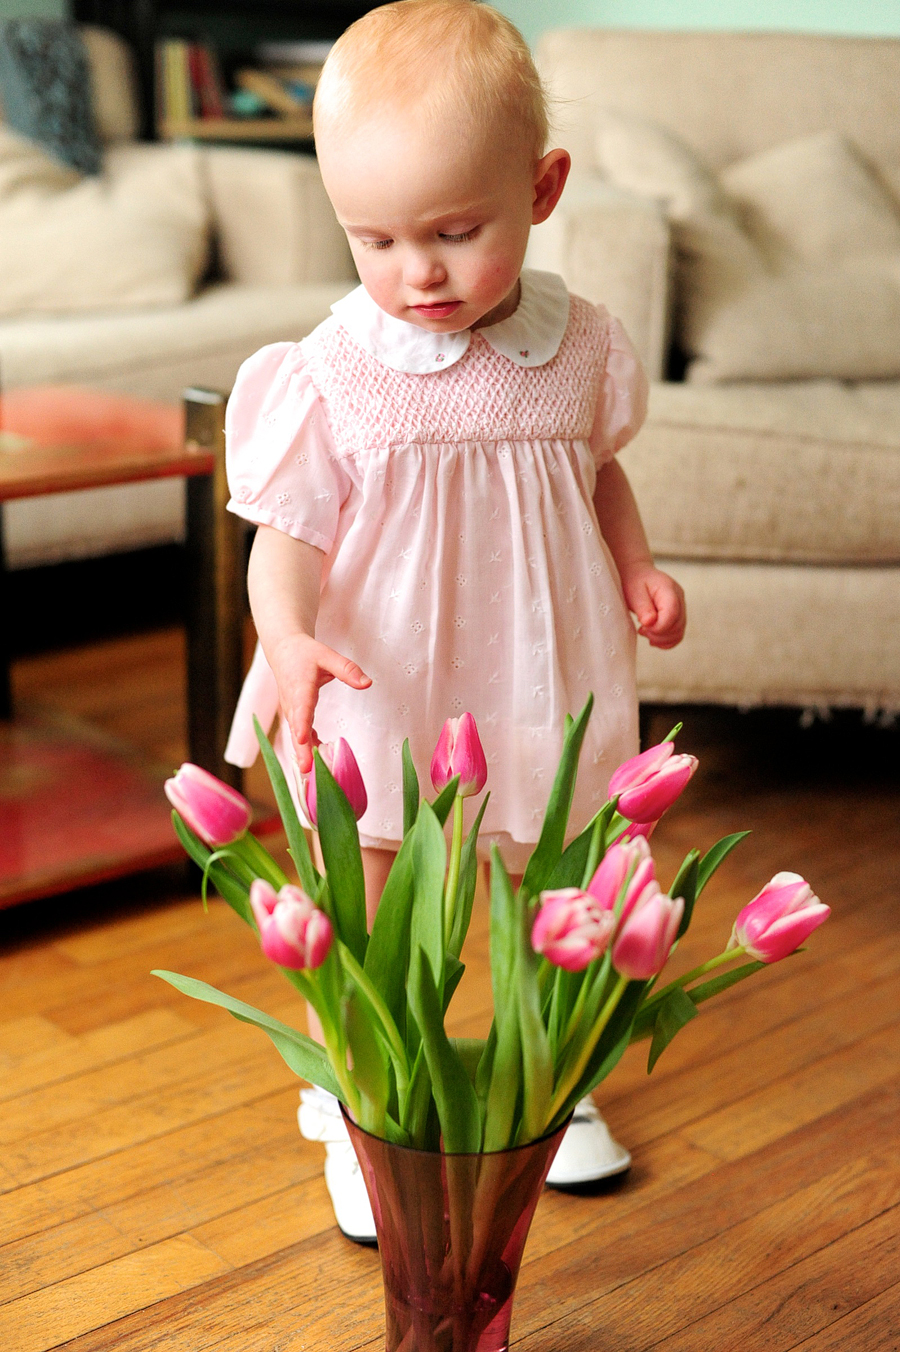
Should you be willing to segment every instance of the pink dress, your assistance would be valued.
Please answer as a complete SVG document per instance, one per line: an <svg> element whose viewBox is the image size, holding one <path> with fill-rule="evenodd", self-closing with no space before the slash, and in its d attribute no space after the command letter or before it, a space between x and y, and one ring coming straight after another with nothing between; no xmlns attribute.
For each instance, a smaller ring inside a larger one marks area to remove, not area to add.
<svg viewBox="0 0 900 1352"><path fill-rule="evenodd" d="M243 364L227 409L230 509L250 521L277 528L324 551L325 559L316 637L362 666L374 683L362 693L333 680L321 690L314 726L322 742L346 737L358 759L370 801L359 827L363 844L396 849L402 837L401 745L407 736L424 791L429 790L430 757L445 719L471 711L485 745L491 794L481 840L497 840L509 868L520 872L537 838L562 744L564 717L595 695L573 803L572 830L582 828L605 799L611 771L638 748L634 667L635 633L608 548L600 535L592 500L597 469L636 433L645 415L646 378L623 330L606 312L568 294L560 277L525 271L519 308L511 318L489 328L441 336L394 319L378 309L361 287L332 308L335 313L302 342L269 345ZM247 766L257 754L251 714L268 727L278 710L274 676L259 651L240 698L226 757ZM288 761L287 738L280 737L280 755Z"/></svg>

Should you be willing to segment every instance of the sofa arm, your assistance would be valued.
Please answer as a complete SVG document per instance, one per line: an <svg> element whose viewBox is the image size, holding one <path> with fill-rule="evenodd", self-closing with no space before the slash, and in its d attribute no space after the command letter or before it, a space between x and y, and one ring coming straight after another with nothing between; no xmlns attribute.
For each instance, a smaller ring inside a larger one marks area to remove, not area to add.
<svg viewBox="0 0 900 1352"><path fill-rule="evenodd" d="M204 153L220 266L228 279L243 284L270 285L355 280L355 272L346 239L335 218L314 157L279 151L248 148L206 147Z"/></svg>
<svg viewBox="0 0 900 1352"><path fill-rule="evenodd" d="M654 200L622 191L587 173L572 174L562 199L548 221L533 229L527 258L528 265L561 274L570 290L595 304L603 303L624 325L652 380L663 378L669 333L670 229L659 206Z"/></svg>

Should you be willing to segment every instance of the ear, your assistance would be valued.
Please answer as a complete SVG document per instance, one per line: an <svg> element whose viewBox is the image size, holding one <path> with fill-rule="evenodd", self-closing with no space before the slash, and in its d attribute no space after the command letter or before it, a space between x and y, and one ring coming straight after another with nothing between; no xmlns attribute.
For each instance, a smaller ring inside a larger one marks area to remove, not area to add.
<svg viewBox="0 0 900 1352"><path fill-rule="evenodd" d="M532 224L540 224L548 218L556 206L563 191L571 165L571 160L567 151L560 149L549 151L535 167Z"/></svg>

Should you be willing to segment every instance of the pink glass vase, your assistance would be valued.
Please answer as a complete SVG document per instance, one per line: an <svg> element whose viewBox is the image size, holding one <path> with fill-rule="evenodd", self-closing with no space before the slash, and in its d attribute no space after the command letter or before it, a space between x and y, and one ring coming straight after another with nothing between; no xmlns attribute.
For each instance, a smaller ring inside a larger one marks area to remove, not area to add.
<svg viewBox="0 0 900 1352"><path fill-rule="evenodd" d="M386 1320L386 1352L506 1352L516 1280L529 1228L546 1177L566 1126L538 1140L510 1150L477 1154L449 1154L399 1147L362 1131L345 1115L348 1129L364 1176L374 1216L383 1271Z"/></svg>

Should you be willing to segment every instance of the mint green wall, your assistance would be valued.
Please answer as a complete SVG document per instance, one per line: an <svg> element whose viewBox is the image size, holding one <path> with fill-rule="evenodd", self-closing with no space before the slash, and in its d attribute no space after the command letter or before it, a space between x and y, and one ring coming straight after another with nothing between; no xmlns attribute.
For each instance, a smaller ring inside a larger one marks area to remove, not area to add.
<svg viewBox="0 0 900 1352"><path fill-rule="evenodd" d="M60 18L65 17L67 10L66 0L0 0L0 19L32 17L49 18Z"/></svg>
<svg viewBox="0 0 900 1352"><path fill-rule="evenodd" d="M548 28L582 26L730 30L767 29L869 35L900 35L900 0L493 0L497 7L509 17L532 43Z"/></svg>

